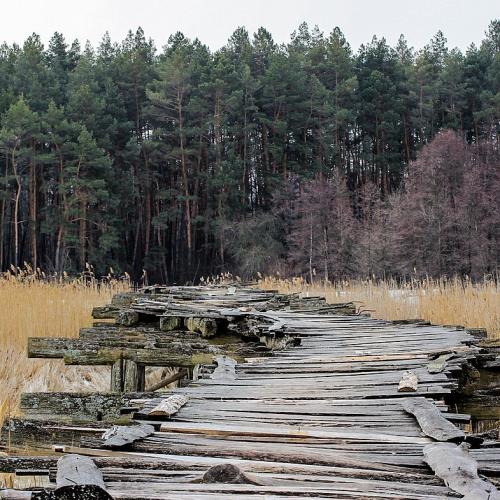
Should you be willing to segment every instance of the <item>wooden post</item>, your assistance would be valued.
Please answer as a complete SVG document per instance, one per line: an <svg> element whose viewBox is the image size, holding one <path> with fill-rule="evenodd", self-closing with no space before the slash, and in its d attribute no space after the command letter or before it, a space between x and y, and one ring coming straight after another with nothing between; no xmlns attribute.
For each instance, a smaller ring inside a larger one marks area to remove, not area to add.
<svg viewBox="0 0 500 500"><path fill-rule="evenodd" d="M122 359L118 359L112 366L111 371L111 384L110 388L111 392L122 392Z"/></svg>
<svg viewBox="0 0 500 500"><path fill-rule="evenodd" d="M130 360L119 359L112 365L111 376L111 392L144 392L145 384L145 366Z"/></svg>

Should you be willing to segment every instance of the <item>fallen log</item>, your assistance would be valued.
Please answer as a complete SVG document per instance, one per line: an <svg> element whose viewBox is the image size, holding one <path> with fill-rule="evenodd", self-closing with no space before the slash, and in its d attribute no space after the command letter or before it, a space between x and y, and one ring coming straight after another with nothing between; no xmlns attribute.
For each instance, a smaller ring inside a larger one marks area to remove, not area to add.
<svg viewBox="0 0 500 500"><path fill-rule="evenodd" d="M61 457L57 462L56 487L55 494L53 498L63 500L77 499L86 500L107 500L113 498L106 492L106 488L102 474L91 458L79 455L71 454Z"/></svg>

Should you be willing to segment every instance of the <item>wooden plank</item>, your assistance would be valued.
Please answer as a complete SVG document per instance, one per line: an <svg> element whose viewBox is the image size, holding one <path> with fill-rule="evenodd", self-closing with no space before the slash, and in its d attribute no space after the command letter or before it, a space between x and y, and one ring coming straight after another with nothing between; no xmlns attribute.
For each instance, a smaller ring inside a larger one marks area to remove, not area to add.
<svg viewBox="0 0 500 500"><path fill-rule="evenodd" d="M119 448L135 442L151 435L155 432L153 425L141 424L142 425L122 426L114 426L105 432L102 437L103 441L103 446L109 448Z"/></svg>
<svg viewBox="0 0 500 500"><path fill-rule="evenodd" d="M404 410L414 416L418 422L424 434L438 441L445 441L462 442L465 437L465 433L443 417L440 411L432 402L427 399L421 398L414 398L403 401L402 405Z"/></svg>
<svg viewBox="0 0 500 500"><path fill-rule="evenodd" d="M464 443L458 446L450 443L434 443L424 447L423 451L424 457L424 461L429 465L436 475L443 479L450 488L459 493L469 500L500 500L500 494L493 484L479 478L477 470L478 469L477 462L469 455L467 446Z"/></svg>
<svg viewBox="0 0 500 500"><path fill-rule="evenodd" d="M176 413L183 406L188 402L189 398L183 395L173 395L163 399L151 409L151 410L147 412L148 416L165 416L170 417Z"/></svg>
<svg viewBox="0 0 500 500"><path fill-rule="evenodd" d="M217 366L210 378L217 381L226 382L236 379L236 372L235 372L237 361L227 356L218 356L214 358Z"/></svg>
<svg viewBox="0 0 500 500"><path fill-rule="evenodd" d="M282 436L304 438L312 437L330 439L348 439L369 442L404 443L411 443L426 444L430 442L427 438L420 438L373 433L338 431L323 431L316 428L307 427L281 426L249 426L221 424L178 422L168 422L161 425L161 432L189 433L215 435L265 436Z"/></svg>

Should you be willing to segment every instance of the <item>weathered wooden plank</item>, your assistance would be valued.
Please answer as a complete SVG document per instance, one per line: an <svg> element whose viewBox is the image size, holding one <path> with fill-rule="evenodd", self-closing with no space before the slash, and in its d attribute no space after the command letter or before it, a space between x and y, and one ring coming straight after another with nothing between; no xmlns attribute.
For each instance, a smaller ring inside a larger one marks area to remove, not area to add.
<svg viewBox="0 0 500 500"><path fill-rule="evenodd" d="M225 382L231 381L236 379L236 374L235 369L237 364L236 360L233 359L227 356L218 356L214 358L217 366L210 378L214 380Z"/></svg>
<svg viewBox="0 0 500 500"><path fill-rule="evenodd" d="M450 488L459 493L469 500L500 500L500 494L496 488L491 483L479 478L477 470L477 462L470 456L464 443L458 446L450 443L434 443L424 447L423 451L424 457L424 461L429 465L436 475L443 479Z"/></svg>
<svg viewBox="0 0 500 500"><path fill-rule="evenodd" d="M188 402L189 398L185 396L181 395L173 395L163 399L154 406L151 410L147 412L149 416L165 416L169 417L173 415L183 406Z"/></svg>
<svg viewBox="0 0 500 500"><path fill-rule="evenodd" d="M402 407L405 411L413 415L417 420L424 434L438 441L448 441L459 442L463 441L465 437L465 433L443 417L440 411L432 402L427 399L421 398L413 398L403 401Z"/></svg>
<svg viewBox="0 0 500 500"><path fill-rule="evenodd" d="M302 438L306 438L310 437L330 439L349 439L370 442L403 443L413 443L426 444L430 442L427 438L423 438L400 436L385 434L345 431L323 431L316 428L308 427L280 426L274 426L268 425L255 427L251 426L222 424L179 422L168 422L161 425L161 432L192 433L197 434L220 435L261 436L284 436Z"/></svg>
<svg viewBox="0 0 500 500"><path fill-rule="evenodd" d="M135 442L151 435L155 432L153 425L141 424L142 425L120 426L114 426L105 432L102 437L103 441L103 446L107 448L119 448Z"/></svg>

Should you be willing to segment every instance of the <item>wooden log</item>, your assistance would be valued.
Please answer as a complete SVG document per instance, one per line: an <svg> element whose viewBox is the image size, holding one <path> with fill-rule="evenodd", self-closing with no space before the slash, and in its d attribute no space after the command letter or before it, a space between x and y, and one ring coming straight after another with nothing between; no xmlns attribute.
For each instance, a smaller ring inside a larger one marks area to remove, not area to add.
<svg viewBox="0 0 500 500"><path fill-rule="evenodd" d="M403 409L414 416L418 422L424 434L438 441L445 441L462 442L465 437L465 433L454 425L444 417L439 409L429 400L422 398L412 398L403 401Z"/></svg>
<svg viewBox="0 0 500 500"><path fill-rule="evenodd" d="M120 310L119 307L108 305L109 306L94 307L92 311L92 318L97 319L116 319Z"/></svg>
<svg viewBox="0 0 500 500"><path fill-rule="evenodd" d="M21 395L20 408L28 418L37 420L54 421L62 419L72 421L113 421L121 417L120 409L131 404L131 400L157 397L154 393L133 392L128 394L92 393L25 393Z"/></svg>
<svg viewBox="0 0 500 500"><path fill-rule="evenodd" d="M192 332L196 332L200 333L204 337L214 337L217 333L217 323L215 319L211 318L187 317L185 321L186 328Z"/></svg>
<svg viewBox="0 0 500 500"><path fill-rule="evenodd" d="M103 447L110 448L119 448L128 445L151 435L154 433L154 428L152 425L142 424L141 425L125 426L114 426L105 432L102 437L103 441Z"/></svg>
<svg viewBox="0 0 500 500"><path fill-rule="evenodd" d="M221 348L207 344L184 342L168 343L168 347L144 347L143 343L135 346L131 343L123 342L120 346L112 347L99 343L76 339L46 338L33 337L28 339L28 358L61 358L69 365L112 365L122 359L130 360L142 365L157 366L192 367L198 364L211 364L214 355L221 353Z"/></svg>
<svg viewBox="0 0 500 500"><path fill-rule="evenodd" d="M78 484L96 485L106 490L102 474L91 458L75 454L70 454L64 456L59 459L57 464L56 487L59 488L66 486L70 486Z"/></svg>
<svg viewBox="0 0 500 500"><path fill-rule="evenodd" d="M416 392L418 387L418 378L416 374L410 371L406 371L401 378L398 385L398 392Z"/></svg>
<svg viewBox="0 0 500 500"><path fill-rule="evenodd" d="M170 417L176 413L183 406L188 402L189 398L183 395L173 395L163 399L152 409L148 412L148 416L154 417L155 416L165 416Z"/></svg>
<svg viewBox="0 0 500 500"><path fill-rule="evenodd" d="M172 331L182 329L183 327L184 321L183 323L183 318L174 316L168 316L164 317L160 317L160 330L165 331Z"/></svg>
<svg viewBox="0 0 500 500"><path fill-rule="evenodd" d="M251 484L258 485L263 484L254 477L244 473L236 466L232 464L221 464L210 467L203 477L202 481L205 483L218 483L241 484Z"/></svg>
<svg viewBox="0 0 500 500"><path fill-rule="evenodd" d="M174 374L167 378L163 379L157 383L147 388L147 392L153 392L158 390L174 382L183 378L187 375L187 370L182 368L179 372Z"/></svg>
<svg viewBox="0 0 500 500"><path fill-rule="evenodd" d="M111 375L111 392L143 392L145 383L145 366L134 361L121 358L116 361L112 366Z"/></svg>
<svg viewBox="0 0 500 500"><path fill-rule="evenodd" d="M450 488L459 493L469 500L500 500L500 494L496 488L490 483L479 478L477 470L478 468L477 462L468 454L468 445L464 443L457 445L449 443L432 443L423 448L424 460L431 468L437 476L441 478Z"/></svg>
<svg viewBox="0 0 500 500"><path fill-rule="evenodd" d="M129 309L123 309L118 312L115 320L117 325L126 326L131 326L136 325L139 321L139 314L137 311Z"/></svg>

